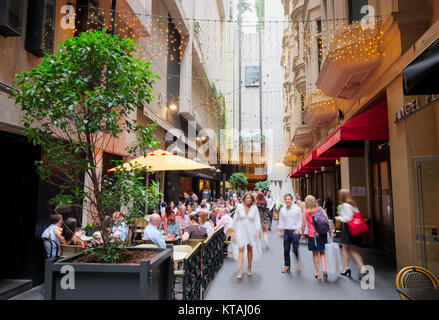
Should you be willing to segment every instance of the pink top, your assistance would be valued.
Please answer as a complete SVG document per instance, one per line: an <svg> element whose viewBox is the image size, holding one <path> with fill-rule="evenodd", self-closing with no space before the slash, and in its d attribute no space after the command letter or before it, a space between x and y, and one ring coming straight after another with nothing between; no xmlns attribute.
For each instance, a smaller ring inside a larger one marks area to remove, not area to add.
<svg viewBox="0 0 439 320"><path fill-rule="evenodd" d="M310 213L306 208L305 213L308 228L307 233L308 237L312 237L311 238L315 237L313 221L312 220L313 215L316 213L317 209L317 208L312 212Z"/></svg>
<svg viewBox="0 0 439 320"><path fill-rule="evenodd" d="M221 227L225 227L224 228L223 230L225 234L226 233L228 229L232 227L233 223L233 219L227 214L221 218L217 224L216 228L214 229L220 229Z"/></svg>

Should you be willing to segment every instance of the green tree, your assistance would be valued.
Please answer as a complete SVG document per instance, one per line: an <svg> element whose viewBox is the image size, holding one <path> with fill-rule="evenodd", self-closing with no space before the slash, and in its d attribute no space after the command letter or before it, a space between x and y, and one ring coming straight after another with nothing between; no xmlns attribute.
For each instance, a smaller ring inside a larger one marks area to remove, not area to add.
<svg viewBox="0 0 439 320"><path fill-rule="evenodd" d="M256 190L263 191L268 191L270 187L271 183L271 181L267 181L269 180L265 181L260 181L256 183L255 188Z"/></svg>
<svg viewBox="0 0 439 320"><path fill-rule="evenodd" d="M144 216L142 208L158 202L160 195L157 183L146 186L139 167L125 165L121 162L114 162L121 168L112 174L102 175L99 165L102 161L103 152L114 139L123 135L132 135L134 142L127 147L127 152L133 156L144 155L159 144L154 135L156 123L146 126L137 123L135 119L137 108L152 101L152 87L157 76L150 71L150 64L134 57L137 45L130 39L123 39L107 34L107 30L83 33L78 37L71 38L59 44L60 48L56 54L46 55L42 63L30 71L21 72L15 79L18 87L12 94L24 113L23 120L25 134L33 144L41 146L44 152L42 159L36 163L38 172L42 178L58 186L60 190L59 194L49 202L54 206L67 205L77 206L89 215L93 223L87 227L91 231L100 230L103 242L92 247L87 253L95 255L98 261L107 262L119 262L123 260L125 250L121 242L112 238L112 219L105 218L105 212L110 212L125 208L123 215L129 224L134 218Z"/></svg>
<svg viewBox="0 0 439 320"><path fill-rule="evenodd" d="M234 190L241 191L245 190L246 187L248 183L247 177L242 173L238 173L240 172L232 174L232 175L229 179L229 181L232 186Z"/></svg>

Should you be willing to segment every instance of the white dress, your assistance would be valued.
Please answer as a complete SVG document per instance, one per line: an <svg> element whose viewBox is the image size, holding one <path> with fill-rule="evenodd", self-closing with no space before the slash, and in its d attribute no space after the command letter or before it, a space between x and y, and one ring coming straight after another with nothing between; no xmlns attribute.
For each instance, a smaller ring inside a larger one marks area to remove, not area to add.
<svg viewBox="0 0 439 320"><path fill-rule="evenodd" d="M245 213L244 207L242 204L238 204L235 213L233 217L233 227L235 234L236 239L232 243L232 249L234 258L237 259L238 257L239 248L244 246L251 245L253 249L253 260L256 260L261 257L262 251L261 240L255 235L258 230L261 236L262 231L259 213L258 209L255 205L251 206L248 214Z"/></svg>

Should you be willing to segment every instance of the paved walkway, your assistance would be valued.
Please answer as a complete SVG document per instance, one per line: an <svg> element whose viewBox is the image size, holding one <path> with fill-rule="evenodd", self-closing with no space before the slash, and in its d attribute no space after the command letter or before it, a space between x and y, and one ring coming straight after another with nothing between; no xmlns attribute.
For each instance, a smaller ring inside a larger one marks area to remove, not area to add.
<svg viewBox="0 0 439 320"><path fill-rule="evenodd" d="M375 267L375 290L363 290L358 279L359 271L354 262L351 262L352 278L348 278L341 276L331 281L318 280L314 278L315 270L312 260L312 255L305 244L300 245L299 252L303 265L303 270L301 274L295 273L295 259L292 253L292 272L285 274L280 273L283 266L283 241L277 234L277 224L274 220L271 233L269 230L269 250L264 250L262 260L253 262L253 276L249 277L245 272L242 281L235 278L237 271L237 262L230 257L226 258L222 267L212 282L206 294L205 300L329 300L384 300L395 299L400 300L395 288L394 281L396 274L394 262L383 253L372 249L359 249L366 264ZM245 259L244 270L248 267Z"/></svg>

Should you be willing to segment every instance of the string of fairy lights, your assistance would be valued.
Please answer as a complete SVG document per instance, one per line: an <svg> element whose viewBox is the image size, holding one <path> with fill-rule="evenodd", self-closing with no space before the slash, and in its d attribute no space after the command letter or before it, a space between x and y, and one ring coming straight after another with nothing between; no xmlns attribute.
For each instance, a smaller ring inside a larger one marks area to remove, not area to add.
<svg viewBox="0 0 439 320"><path fill-rule="evenodd" d="M140 45L137 52L137 58L151 62L151 67L162 79L186 81L192 81L199 89L199 98L193 109L205 108L207 113L217 113L221 119L225 114L224 100L233 95L235 102L243 83L231 86L226 84L237 80L237 72L233 71L233 81L227 76L226 68L227 60L232 56L234 68L238 65L238 45L227 46L228 36L226 30L230 30L234 43L240 40L242 50L240 58L242 65L258 65L259 47L259 39L256 33L257 21L247 21L174 17L102 8L79 7L78 11L87 10L87 28L92 30L105 27L111 31L114 25L116 35L122 38L132 38ZM323 65L327 59L343 62L363 62L385 55L380 46L383 34L380 28L387 16L369 17L369 29L363 29L359 21L353 22L347 18L310 20L290 20L264 21L262 32L262 51L263 61L279 61L281 68L277 72L283 72L285 76L292 70L291 66L302 62L309 66L314 64ZM264 105L283 104L283 97L294 97L300 104L303 112L334 112L338 109L335 100L326 96L311 83L306 83L305 88L300 89L272 82L271 73L263 74L263 92ZM208 75L203 71L194 73L189 77L178 74L167 74L166 63L183 64L186 54L190 54L192 59L199 62L203 70L208 70L207 66L216 66L215 76ZM169 98L187 98L193 93L177 92L162 92L156 88L154 95ZM255 90L241 92L244 100L258 99L259 91ZM253 110L249 111L243 110L242 117L259 117ZM239 33L238 24L242 24L242 34ZM193 50L186 51L187 46L194 46ZM214 83L217 90L212 89Z"/></svg>

